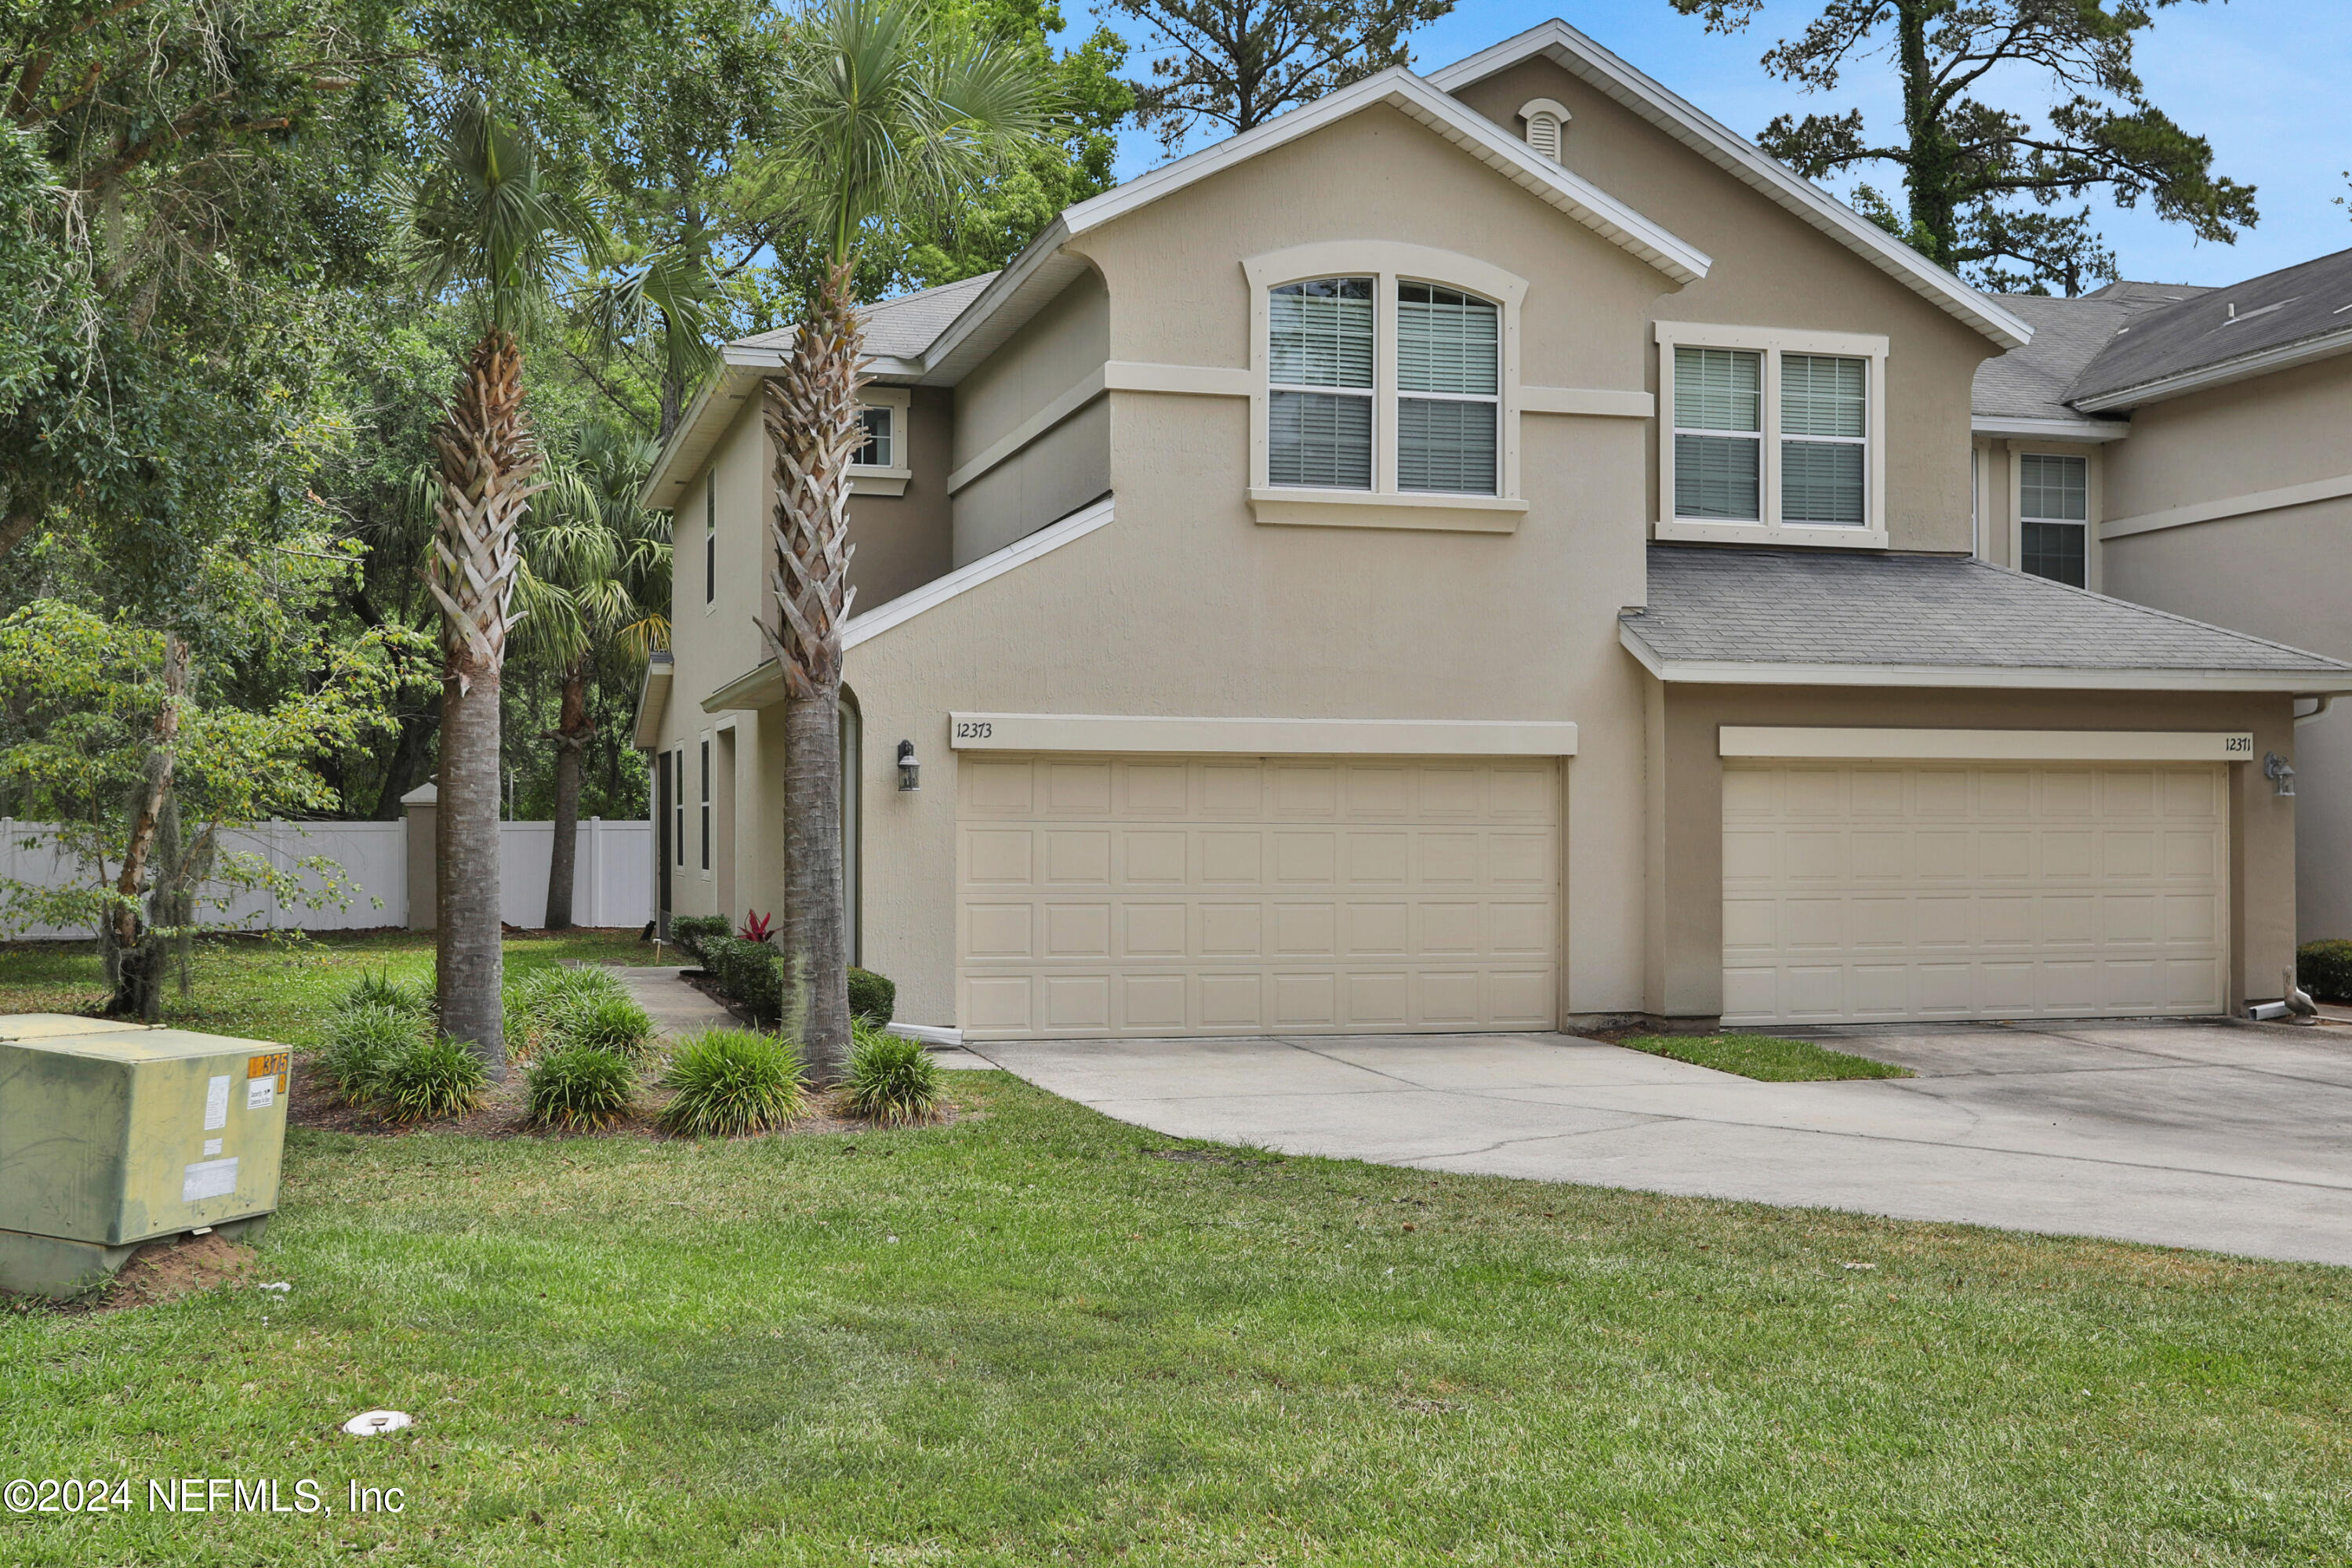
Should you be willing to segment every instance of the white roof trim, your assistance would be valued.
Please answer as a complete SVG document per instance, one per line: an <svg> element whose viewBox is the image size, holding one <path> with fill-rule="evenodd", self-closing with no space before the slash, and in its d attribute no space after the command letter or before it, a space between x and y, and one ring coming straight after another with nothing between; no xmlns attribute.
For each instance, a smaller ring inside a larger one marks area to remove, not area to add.
<svg viewBox="0 0 2352 1568"><path fill-rule="evenodd" d="M1631 626L1621 622L1620 642L1654 677L1665 683L1742 685L1932 688L1941 689L2276 692L2309 695L2352 692L2352 672L2332 679L2319 672L2252 670L1932 665L1840 664L1664 659L1641 641Z"/></svg>
<svg viewBox="0 0 2352 1568"><path fill-rule="evenodd" d="M2308 338L2092 396L2068 400L2086 414L2131 406L2233 383L2289 367L2352 352L2352 327L2317 337Z"/></svg>
<svg viewBox="0 0 2352 1568"><path fill-rule="evenodd" d="M1546 55L1574 75L1653 122L1695 151L1844 245L1932 302L2007 348L2021 347L2033 334L2027 323L1767 155L1744 138L1562 21L1553 19L1428 75L1428 82L1449 94L1536 55Z"/></svg>
<svg viewBox="0 0 2352 1568"><path fill-rule="evenodd" d="M900 596L851 618L843 628L844 649L853 648L995 578L1024 565L1113 521L1115 498L1108 496L1065 518Z"/></svg>
<svg viewBox="0 0 2352 1568"><path fill-rule="evenodd" d="M1682 283L1698 281L1711 269L1712 258L1589 182L1535 153L1528 144L1401 66L1385 70L1066 210L1060 220L1067 237L1078 237L1242 162L1297 140L1372 106L1385 105L1407 114L1537 196ZM1018 261L1004 275L1008 279L1022 267Z"/></svg>
<svg viewBox="0 0 2352 1568"><path fill-rule="evenodd" d="M1972 416L1971 430L1977 436L2084 443L2103 443L2128 437L2131 428L2128 420L2092 419L2071 419L1979 414Z"/></svg>

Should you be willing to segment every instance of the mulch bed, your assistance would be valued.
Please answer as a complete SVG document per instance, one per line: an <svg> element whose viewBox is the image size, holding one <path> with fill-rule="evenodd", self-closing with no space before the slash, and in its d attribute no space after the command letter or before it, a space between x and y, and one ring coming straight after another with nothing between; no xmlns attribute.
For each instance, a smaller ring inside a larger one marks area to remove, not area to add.
<svg viewBox="0 0 2352 1568"><path fill-rule="evenodd" d="M461 1118L406 1124L389 1121L373 1110L341 1103L320 1074L310 1070L308 1053L295 1057L288 1105L288 1126L393 1138L429 1130L487 1138L634 1138L665 1141L684 1138L659 1126L658 1115L672 1095L653 1086L642 1089L635 1113L599 1131L567 1132L542 1127L529 1119L527 1105L527 1066L513 1062L505 1083L493 1085L483 1106ZM852 1133L882 1130L875 1122L841 1112L835 1094L812 1097L813 1112L772 1132L750 1137ZM950 1125L964 1118L964 1110L950 1100L935 1126Z"/></svg>

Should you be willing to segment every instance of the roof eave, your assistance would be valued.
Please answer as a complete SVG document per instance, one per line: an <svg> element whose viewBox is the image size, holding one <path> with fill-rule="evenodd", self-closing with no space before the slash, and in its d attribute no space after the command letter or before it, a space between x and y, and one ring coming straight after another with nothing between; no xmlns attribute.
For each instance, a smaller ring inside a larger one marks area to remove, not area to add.
<svg viewBox="0 0 2352 1568"><path fill-rule="evenodd" d="M2124 387L2068 399L2072 405L2087 414L2128 408L2240 381L2352 352L2352 326L2322 335L2279 345Z"/></svg>
<svg viewBox="0 0 2352 1568"><path fill-rule="evenodd" d="M2088 443L2103 443L2123 439L2132 433L2128 419L2076 419L1976 413L1971 419L1972 433L1979 436Z"/></svg>
<svg viewBox="0 0 2352 1568"><path fill-rule="evenodd" d="M643 679L632 738L634 750L651 751L656 746L675 672L674 658L667 654L657 654L648 659Z"/></svg>
<svg viewBox="0 0 2352 1568"><path fill-rule="evenodd" d="M2034 333L2029 324L1756 149L1751 142L1565 23L1555 18L1430 74L1426 81L1444 92L1452 92L1540 53L1747 183L1800 215L1916 291L2005 348L2021 347Z"/></svg>

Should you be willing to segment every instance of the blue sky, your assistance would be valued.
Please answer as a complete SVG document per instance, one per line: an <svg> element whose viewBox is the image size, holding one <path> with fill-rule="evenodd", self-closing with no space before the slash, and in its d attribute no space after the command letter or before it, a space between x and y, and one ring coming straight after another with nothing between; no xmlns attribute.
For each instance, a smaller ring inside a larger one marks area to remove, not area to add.
<svg viewBox="0 0 2352 1568"><path fill-rule="evenodd" d="M2352 217L2332 199L2347 192L2342 172L2352 161L2352 4L2346 0L2231 0L2172 6L2139 41L2137 62L2154 102L2215 147L2217 171L2257 186L2262 222L2232 246L2200 244L2182 227L2092 198L2098 221L2128 277L2206 285L2231 281L2352 246ZM1752 135L1777 114L1822 103L1767 77L1757 61L1768 46L1819 12L1817 0L1771 0L1744 35L1712 36L1662 0L1462 0L1455 12L1414 37L1416 68L1433 69L1558 15L1737 130ZM1890 67L1870 61L1848 77L1832 108L1860 103L1874 133L1885 134L1895 122ZM2021 72L1986 96L2011 108L2037 112L2051 101L2049 89ZM1161 160L1150 137L1129 131L1122 147L1121 175L1139 174ZM1893 171L1880 171L1873 182L1893 194Z"/></svg>

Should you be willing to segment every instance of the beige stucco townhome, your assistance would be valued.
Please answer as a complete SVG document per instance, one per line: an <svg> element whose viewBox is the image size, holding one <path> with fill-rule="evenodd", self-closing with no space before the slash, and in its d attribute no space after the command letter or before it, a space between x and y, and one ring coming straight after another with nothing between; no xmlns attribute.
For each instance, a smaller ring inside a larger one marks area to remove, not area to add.
<svg viewBox="0 0 2352 1568"><path fill-rule="evenodd" d="M2294 940L2294 805L2263 772L2265 754L2292 752L2296 700L2352 688L2352 666L1978 560L1969 427L1978 368L2032 338L2018 310L1962 286L1591 40L1553 22L1436 73L1386 72L1068 210L1004 271L874 308L869 429L854 499L846 860L858 961L898 981L900 1018L972 1037L1538 1029L1647 1016L1685 1025L2218 1013L2279 994ZM781 879L781 680L759 637L771 474L757 405L778 341L736 342L648 481L648 500L677 517L675 652L648 677L637 738L656 763L667 910L774 912Z"/></svg>
<svg viewBox="0 0 2352 1568"><path fill-rule="evenodd" d="M1980 555L2022 570L2343 658L2352 658L2352 249L2215 289L2124 281L2080 299L2008 299L2000 302L2035 327L2033 342L1984 364L1976 376L1974 430ZM2292 747L2278 748L2296 774L2298 924L2304 940L2352 936L2352 706L2331 714L2325 697L2300 705Z"/></svg>

